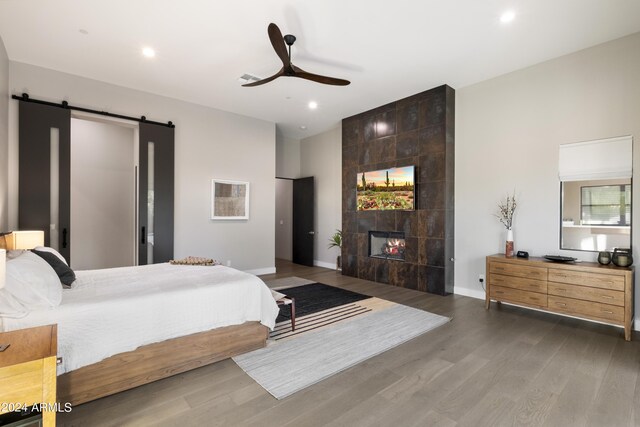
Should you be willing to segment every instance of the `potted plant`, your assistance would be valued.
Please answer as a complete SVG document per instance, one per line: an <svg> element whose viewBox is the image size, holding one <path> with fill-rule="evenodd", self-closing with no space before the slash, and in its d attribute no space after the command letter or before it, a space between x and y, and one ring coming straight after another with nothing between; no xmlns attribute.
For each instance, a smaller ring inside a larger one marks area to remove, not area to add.
<svg viewBox="0 0 640 427"><path fill-rule="evenodd" d="M328 249L335 247L342 248L342 231L340 230L336 230L336 231L329 240L330 244L329 242ZM338 255L336 261L336 270L341 271L341 255Z"/></svg>

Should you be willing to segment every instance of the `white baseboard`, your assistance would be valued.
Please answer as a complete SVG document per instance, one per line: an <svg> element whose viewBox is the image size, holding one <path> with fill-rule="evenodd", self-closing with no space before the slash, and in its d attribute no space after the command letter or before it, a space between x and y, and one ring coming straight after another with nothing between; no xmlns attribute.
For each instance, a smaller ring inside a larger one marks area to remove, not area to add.
<svg viewBox="0 0 640 427"><path fill-rule="evenodd" d="M314 265L317 266L326 268L334 270L336 269L336 265L335 263L331 263L318 260L314 260Z"/></svg>
<svg viewBox="0 0 640 427"><path fill-rule="evenodd" d="M486 295L484 290L478 290L458 287L454 285L454 294L456 294L471 297L473 298L485 300Z"/></svg>
<svg viewBox="0 0 640 427"><path fill-rule="evenodd" d="M261 275L272 274L276 273L276 268L274 265L273 267L269 267L261 268L257 269L245 270L246 273L248 273L256 275Z"/></svg>

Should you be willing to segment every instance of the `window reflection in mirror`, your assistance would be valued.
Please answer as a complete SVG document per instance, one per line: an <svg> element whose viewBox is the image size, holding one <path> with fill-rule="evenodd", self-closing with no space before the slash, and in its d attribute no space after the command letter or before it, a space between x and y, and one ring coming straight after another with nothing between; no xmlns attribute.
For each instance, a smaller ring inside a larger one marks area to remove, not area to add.
<svg viewBox="0 0 640 427"><path fill-rule="evenodd" d="M615 247L626 248L631 247L631 179L612 179L610 180L570 181L561 183L561 206L562 210L561 239L560 249L592 251L613 251Z"/></svg>

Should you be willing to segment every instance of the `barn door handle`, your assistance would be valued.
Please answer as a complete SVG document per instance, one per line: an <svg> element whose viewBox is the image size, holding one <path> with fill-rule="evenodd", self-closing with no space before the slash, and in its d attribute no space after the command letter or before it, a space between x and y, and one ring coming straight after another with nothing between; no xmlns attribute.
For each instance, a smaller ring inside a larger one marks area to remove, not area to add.
<svg viewBox="0 0 640 427"><path fill-rule="evenodd" d="M67 228L63 228L62 233L62 248L67 248L67 237L68 231L67 233Z"/></svg>
<svg viewBox="0 0 640 427"><path fill-rule="evenodd" d="M309 231L308 234L311 235L315 235L315 231Z"/></svg>
<svg viewBox="0 0 640 427"><path fill-rule="evenodd" d="M146 244L146 228L147 227L143 226L141 228L141 243L142 245Z"/></svg>

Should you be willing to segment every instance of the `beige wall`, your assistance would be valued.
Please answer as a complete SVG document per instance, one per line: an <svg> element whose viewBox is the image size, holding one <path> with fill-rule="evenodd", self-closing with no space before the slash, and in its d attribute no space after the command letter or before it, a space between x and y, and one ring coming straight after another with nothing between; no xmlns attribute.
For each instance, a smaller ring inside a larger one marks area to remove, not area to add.
<svg viewBox="0 0 640 427"><path fill-rule="evenodd" d="M275 254L276 258L288 260L292 260L292 214L293 188L291 179L278 179L276 182L276 213L275 236ZM285 138L276 127L276 177L285 178L300 178L300 140L289 138Z"/></svg>
<svg viewBox="0 0 640 427"><path fill-rule="evenodd" d="M284 178L297 178L301 177L300 172L300 141L296 139L286 138L278 131L276 131L276 176Z"/></svg>
<svg viewBox="0 0 640 427"><path fill-rule="evenodd" d="M315 264L330 268L335 268L336 258L339 252L336 248L328 249L329 238L335 233L336 229L341 229L341 197L342 165L341 161L342 147L342 135L341 126L315 136L303 139L300 144L300 162L301 176L315 176L315 195L316 199L315 224L316 239L315 244Z"/></svg>
<svg viewBox="0 0 640 427"><path fill-rule="evenodd" d="M2 40L0 37L0 231L4 231L8 230L8 123L9 87L9 60Z"/></svg>
<svg viewBox="0 0 640 427"><path fill-rule="evenodd" d="M587 260L595 260L596 253L559 251L560 197L558 171L558 150L560 144L633 134L636 147L640 138L640 32L633 35L457 90L456 97L456 219L455 292L484 298L484 293L478 282L478 275L485 273L485 255L504 251L504 230L493 215L499 200L515 190L519 204L514 219L515 250L527 250L533 255L556 254L570 255ZM634 176L640 174L640 149L634 151ZM640 233L633 233L634 258L639 261L638 246ZM634 209L633 223L638 224L639 209ZM638 188L633 188L634 200L638 200Z"/></svg>
<svg viewBox="0 0 640 427"><path fill-rule="evenodd" d="M144 115L153 120L162 121L172 120L176 124L175 141L175 257L183 257L188 255L212 257L224 262L231 261L233 267L260 273L274 272L275 180L275 124L268 122L193 104L17 62L10 62L10 90L17 93L28 92L32 97L55 101L67 100L72 104L134 116ZM243 221L210 221L210 185L212 178L246 181L250 182L250 219ZM17 102L13 101L9 103L10 195L10 225L17 223Z"/></svg>

